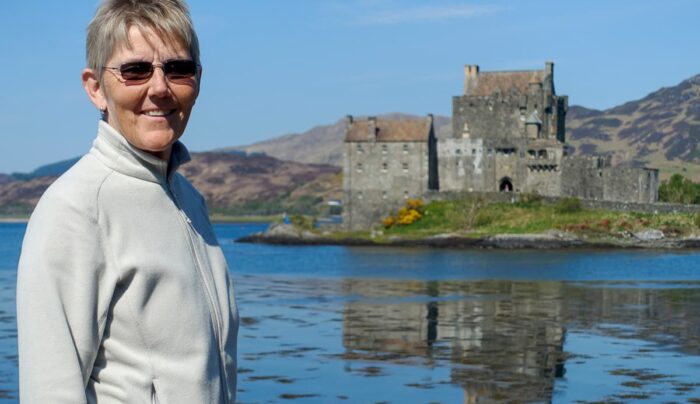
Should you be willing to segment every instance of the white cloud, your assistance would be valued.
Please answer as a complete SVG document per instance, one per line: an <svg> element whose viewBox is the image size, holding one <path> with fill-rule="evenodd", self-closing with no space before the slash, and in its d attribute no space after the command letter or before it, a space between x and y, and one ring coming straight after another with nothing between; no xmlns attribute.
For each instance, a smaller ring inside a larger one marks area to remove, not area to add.
<svg viewBox="0 0 700 404"><path fill-rule="evenodd" d="M406 23L425 22L431 22L448 19L462 19L488 15L506 11L506 8L468 5L453 5L451 6L429 6L389 10L366 15L359 18L358 23L364 25L386 25Z"/></svg>

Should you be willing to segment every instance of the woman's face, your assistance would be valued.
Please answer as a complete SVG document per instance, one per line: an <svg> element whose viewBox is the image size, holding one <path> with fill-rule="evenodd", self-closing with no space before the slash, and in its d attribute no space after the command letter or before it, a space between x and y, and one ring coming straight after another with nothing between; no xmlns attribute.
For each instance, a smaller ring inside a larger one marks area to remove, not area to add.
<svg viewBox="0 0 700 404"><path fill-rule="evenodd" d="M180 138L184 131L199 91L200 69L193 78L170 81L165 77L163 69L156 67L149 81L135 83L123 80L118 71L107 69L103 72L101 91L107 111L107 122L124 136L128 142L137 148L151 153L162 159L169 159L171 146ZM130 50L126 46L119 47L105 65L109 67L118 67L125 63L134 62L148 62L158 64L175 59L190 59L189 51L180 45L167 44L150 30L143 31L133 26L129 31Z"/></svg>

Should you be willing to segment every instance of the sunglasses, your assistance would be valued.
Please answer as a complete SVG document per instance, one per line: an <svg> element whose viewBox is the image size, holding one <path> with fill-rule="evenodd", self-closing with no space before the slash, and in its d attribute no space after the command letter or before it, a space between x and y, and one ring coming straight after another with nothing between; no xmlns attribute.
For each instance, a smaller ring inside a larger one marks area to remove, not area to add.
<svg viewBox="0 0 700 404"><path fill-rule="evenodd" d="M104 68L119 74L123 81L132 84L144 83L151 78L156 68L161 68L167 80L174 82L191 79L196 75L199 65L192 60L183 59L185 60L175 59L166 61L162 63L140 62L131 62L125 63L117 67L111 67L105 66Z"/></svg>

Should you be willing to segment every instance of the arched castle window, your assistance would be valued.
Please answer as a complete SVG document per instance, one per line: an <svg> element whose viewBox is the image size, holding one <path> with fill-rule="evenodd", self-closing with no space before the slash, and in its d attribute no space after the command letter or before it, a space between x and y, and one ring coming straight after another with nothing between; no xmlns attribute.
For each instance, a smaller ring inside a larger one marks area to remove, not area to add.
<svg viewBox="0 0 700 404"><path fill-rule="evenodd" d="M409 149L409 145L407 144L403 144L403 153L406 154L408 153Z"/></svg>
<svg viewBox="0 0 700 404"><path fill-rule="evenodd" d="M356 147L357 152L360 153L360 154L364 152L363 145L358 143Z"/></svg>
<svg viewBox="0 0 700 404"><path fill-rule="evenodd" d="M403 164L402 162L402 167L404 172L408 172L409 165L407 165L409 164L404 162Z"/></svg>
<svg viewBox="0 0 700 404"><path fill-rule="evenodd" d="M387 154L388 152L388 146L385 144L384 144L381 146L382 154Z"/></svg>
<svg viewBox="0 0 700 404"><path fill-rule="evenodd" d="M381 171L383 172L387 172L388 170L388 164L387 162L383 162L382 165Z"/></svg>
<svg viewBox="0 0 700 404"><path fill-rule="evenodd" d="M363 164L361 163L357 163L356 166L356 171L358 172L362 172L363 170Z"/></svg>

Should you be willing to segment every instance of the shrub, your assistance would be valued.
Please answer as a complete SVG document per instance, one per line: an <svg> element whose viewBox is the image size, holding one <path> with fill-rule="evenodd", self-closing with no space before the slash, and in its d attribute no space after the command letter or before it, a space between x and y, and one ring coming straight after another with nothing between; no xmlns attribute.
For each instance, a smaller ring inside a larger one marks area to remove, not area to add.
<svg viewBox="0 0 700 404"><path fill-rule="evenodd" d="M422 212L423 207L423 203L422 200L418 199L408 199L405 205L407 209L412 209L417 211Z"/></svg>
<svg viewBox="0 0 700 404"><path fill-rule="evenodd" d="M560 200L555 204L554 209L556 213L564 214L571 213L575 213L581 211L583 208L581 201L577 198L573 197L565 198Z"/></svg>
<svg viewBox="0 0 700 404"><path fill-rule="evenodd" d="M694 217L693 220L695 226L699 228L700 228L700 212L697 212Z"/></svg>
<svg viewBox="0 0 700 404"><path fill-rule="evenodd" d="M396 219L392 216L390 216L383 219L382 222L383 227L386 229L390 228L396 224Z"/></svg>
<svg viewBox="0 0 700 404"><path fill-rule="evenodd" d="M408 199L405 204L405 206L400 208L397 214L387 217L382 220L382 225L387 229L397 225L409 225L421 219L423 215L423 202L419 199Z"/></svg>
<svg viewBox="0 0 700 404"><path fill-rule="evenodd" d="M700 184L694 182L679 174L673 174L668 181L662 181L658 191L660 201L672 203L691 204L696 204L700 203Z"/></svg>
<svg viewBox="0 0 700 404"><path fill-rule="evenodd" d="M305 216L301 215L291 215L290 220L291 224L299 228L309 230L313 230L316 225L316 221L314 217Z"/></svg>

